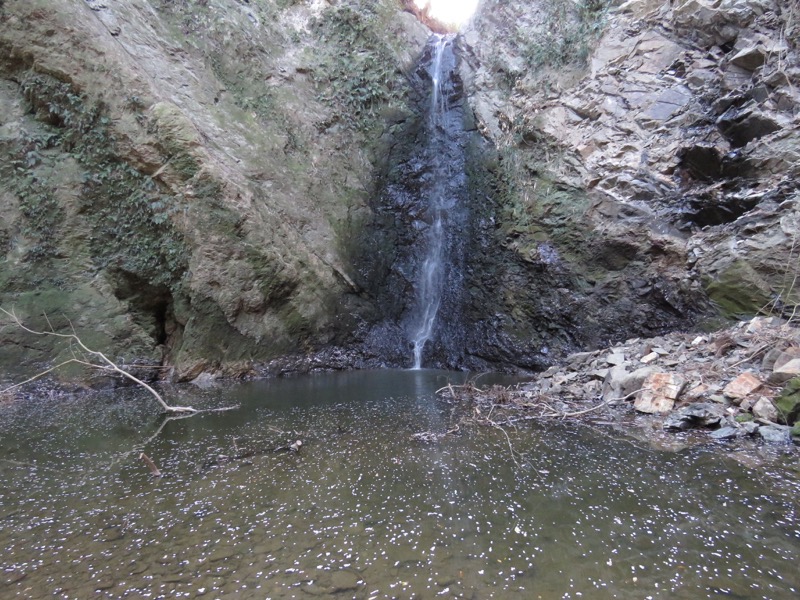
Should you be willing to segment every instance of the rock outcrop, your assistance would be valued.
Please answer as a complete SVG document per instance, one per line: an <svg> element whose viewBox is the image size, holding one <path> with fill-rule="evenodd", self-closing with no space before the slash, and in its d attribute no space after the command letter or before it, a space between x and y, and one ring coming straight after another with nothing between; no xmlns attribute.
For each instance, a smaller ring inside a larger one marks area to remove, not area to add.
<svg viewBox="0 0 800 600"><path fill-rule="evenodd" d="M485 1L472 26L463 34L464 77L477 127L498 149L495 165L489 169L497 204L490 227L513 257L496 261L498 297L512 301L499 319L506 329L526 334L550 328L548 345L555 355L572 345L590 347L627 335L649 336L702 323L713 326L715 313L729 319L764 311L789 315L800 303L797 286L798 174L800 167L800 72L797 41L800 37L797 4L766 0L681 1L633 0L606 12L604 2L543 3L534 11L529 3Z"/></svg>
<svg viewBox="0 0 800 600"><path fill-rule="evenodd" d="M318 1L55 0L0 2L0 156L0 304L40 329L74 327L89 345L126 361L164 364L179 378L363 366L407 366L401 320L413 291L414 202L401 197L429 177L411 149L420 139L425 78L415 67L430 32L399 1ZM632 336L650 337L692 327L718 327L730 319L762 313L792 317L800 304L798 255L800 155L800 10L795 2L772 0L596 0L536 2L484 0L471 26L458 39L461 67L451 82L466 132L459 139L459 186L469 219L460 231L458 288L431 348L432 367L540 370L578 349L592 350ZM5 324L0 327L0 362L28 372L71 352ZM679 401L688 383L652 370L661 357L655 349L618 392L643 384L650 393L638 403L659 412Z"/></svg>
<svg viewBox="0 0 800 600"><path fill-rule="evenodd" d="M178 379L191 379L203 372L233 375L250 372L253 363L351 340L355 329L376 309L355 285L352 255L389 149L406 120L414 118L406 77L429 34L425 27L391 2L372 2L356 11L347 3L214 0L199 2L156 0L27 2L0 2L0 211L0 304L42 330L46 313L56 329L73 326L90 346L126 360L172 365ZM30 340L9 324L1 329L0 362L26 370L70 352L44 339Z"/></svg>

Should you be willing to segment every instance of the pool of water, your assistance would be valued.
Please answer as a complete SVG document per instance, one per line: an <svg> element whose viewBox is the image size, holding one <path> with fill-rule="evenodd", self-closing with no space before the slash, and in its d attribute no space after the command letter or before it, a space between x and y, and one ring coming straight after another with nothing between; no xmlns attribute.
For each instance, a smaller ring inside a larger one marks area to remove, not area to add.
<svg viewBox="0 0 800 600"><path fill-rule="evenodd" d="M349 373L250 383L206 391L183 388L167 391L174 403L210 407L239 402L240 409L162 423L151 400L133 390L100 396L42 400L0 407L0 598L230 598L245 599L330 597L353 598L718 598L796 599L800 593L800 521L797 484L770 485L771 473L752 471L711 450L701 448L675 453L653 451L590 428L566 424L527 427L507 433L486 428L463 430L432 444L415 441L411 436L422 431L443 432L454 427L460 414L434 397L435 390L463 375L432 371L383 371ZM143 449L165 474L154 479L138 456ZM304 440L301 453L267 451L297 439ZM221 458L253 453L245 459Z"/></svg>

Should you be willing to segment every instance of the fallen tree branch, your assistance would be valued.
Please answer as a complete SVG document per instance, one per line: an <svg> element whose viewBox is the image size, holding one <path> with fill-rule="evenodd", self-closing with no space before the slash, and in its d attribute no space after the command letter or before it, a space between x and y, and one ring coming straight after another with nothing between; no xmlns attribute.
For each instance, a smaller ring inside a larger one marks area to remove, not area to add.
<svg viewBox="0 0 800 600"><path fill-rule="evenodd" d="M151 386L118 366L101 352L90 349L83 343L76 333L64 334L53 331L38 331L25 326L13 311L10 312L0 307L0 312L11 318L14 323L23 330L33 335L54 337L68 340L77 345L81 352L100 360L100 364L77 358L73 358L63 362L23 382L0 391L2 393L10 390L35 380L66 364L75 363L99 370L114 372L132 381L147 390L157 401L165 412L172 414L193 413L199 412L192 407L176 406L170 406L163 399Z"/></svg>

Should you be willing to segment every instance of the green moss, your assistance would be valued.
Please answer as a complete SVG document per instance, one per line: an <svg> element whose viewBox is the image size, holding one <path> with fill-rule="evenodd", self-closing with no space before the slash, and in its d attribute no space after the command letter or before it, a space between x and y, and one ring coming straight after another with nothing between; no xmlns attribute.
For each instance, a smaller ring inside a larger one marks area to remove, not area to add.
<svg viewBox="0 0 800 600"><path fill-rule="evenodd" d="M132 331L129 320L119 312L122 308L113 299L102 296L91 284L77 285L68 290L61 289L42 283L33 291L25 291L14 294L12 308L25 325L39 331L51 331L68 334L75 332L84 344L92 350L103 352L113 360L126 363L143 358L152 363L160 362L160 355L146 335ZM75 345L66 339L28 334L3 318L0 322L0 333L7 343L0 345L0 363L9 374L40 371L48 366L61 363L82 355ZM87 372L83 367L73 365L65 369L60 369L53 375L63 381L85 380ZM86 324L86 317L102 314L108 317L101 326Z"/></svg>
<svg viewBox="0 0 800 600"><path fill-rule="evenodd" d="M267 344L259 349L253 340L243 335L230 325L219 308L212 300L198 298L193 300L188 312L189 316L183 332L183 342L176 358L176 363L180 366L185 366L197 358L218 363L249 360L268 357L271 347Z"/></svg>
<svg viewBox="0 0 800 600"><path fill-rule="evenodd" d="M151 116L150 128L159 138L165 150L167 160L171 169L180 175L183 180L187 181L196 175L200 169L200 165L196 157L190 151L200 145L199 135L177 106L171 103L161 102L154 105L150 110Z"/></svg>
<svg viewBox="0 0 800 600"><path fill-rule="evenodd" d="M308 335L311 331L310 327L311 325L308 319L303 316L294 306L287 304L282 309L279 316L286 329L286 331L290 338L297 340L307 339Z"/></svg>
<svg viewBox="0 0 800 600"><path fill-rule="evenodd" d="M721 272L717 278L706 283L705 290L709 297L716 305L722 316L728 318L735 318L745 316L751 316L758 313L762 307L766 306L770 302L769 286L759 274L745 261L737 261Z"/></svg>
<svg viewBox="0 0 800 600"><path fill-rule="evenodd" d="M100 104L90 104L69 85L50 76L30 71L23 77L22 88L38 119L50 125L52 136L48 143L73 156L83 170L82 210L91 215L92 233L89 243L95 263L101 267L111 266L129 271L154 284L172 284L182 276L186 268L187 252L183 239L169 219L177 207L177 200L166 187L119 159L104 107ZM23 171L25 184L20 194L21 201L28 203L32 216L40 229L47 229L59 216L46 192L46 184L37 181L32 171ZM185 124L173 124L166 140L177 148L179 132L188 135ZM196 168L183 160L187 175ZM176 155L178 165L182 164L180 156Z"/></svg>
<svg viewBox="0 0 800 600"><path fill-rule="evenodd" d="M800 378L794 378L787 383L782 392L775 400L775 404L782 422L788 425L792 425L800 419Z"/></svg>
<svg viewBox="0 0 800 600"><path fill-rule="evenodd" d="M287 265L277 255L252 246L247 246L245 255L256 276L260 292L264 295L266 306L280 306L294 291L298 284L297 278L291 273L286 273Z"/></svg>

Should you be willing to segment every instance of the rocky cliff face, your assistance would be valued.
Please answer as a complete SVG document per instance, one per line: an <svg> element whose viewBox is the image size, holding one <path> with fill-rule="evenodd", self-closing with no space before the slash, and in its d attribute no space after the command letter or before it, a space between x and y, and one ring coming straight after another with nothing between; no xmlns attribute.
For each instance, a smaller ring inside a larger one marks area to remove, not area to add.
<svg viewBox="0 0 800 600"><path fill-rule="evenodd" d="M426 74L415 66L430 32L400 2L343 0L124 0L0 1L0 269L0 304L39 328L75 328L89 344L126 362L164 363L182 380L204 373L244 374L270 363L273 370L408 364L402 320L413 297L415 227L413 190L428 177L414 151L423 138ZM460 368L542 368L562 354L633 336L647 336L765 310L790 316L798 304L798 130L800 9L796 0L633 0L614 7L604 0L483 1L473 24L459 37L460 70L451 83L465 130L458 140L467 223L457 244L461 273L430 355L436 365ZM70 357L70 350L6 324L0 328L0 363L29 371L40 363Z"/></svg>
<svg viewBox="0 0 800 600"><path fill-rule="evenodd" d="M798 271L798 170L800 166L798 45L800 14L797 3L762 0L632 0L615 8L604 2L487 2L463 38L464 76L478 128L497 149L495 165L483 173L488 182L487 204L496 203L491 227L510 257L484 261L483 272L496 272L499 330L533 335L557 350L573 345L588 347L622 336L646 336L713 320L713 314L734 317L765 309L792 315L800 299L795 281Z"/></svg>
<svg viewBox="0 0 800 600"><path fill-rule="evenodd" d="M124 359L172 365L181 380L205 371L232 374L247 372L253 363L334 343L347 344L358 322L376 310L354 285L351 259L387 151L405 122L414 117L406 77L429 34L411 14L400 13L394 2L351 3L217 0L35 1L0 2L0 207L4 216L0 229L0 306L14 309L23 320L46 330L45 313L58 331L71 323L89 345ZM70 354L47 339L33 339L8 324L2 328L1 362L24 367Z"/></svg>

